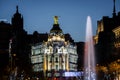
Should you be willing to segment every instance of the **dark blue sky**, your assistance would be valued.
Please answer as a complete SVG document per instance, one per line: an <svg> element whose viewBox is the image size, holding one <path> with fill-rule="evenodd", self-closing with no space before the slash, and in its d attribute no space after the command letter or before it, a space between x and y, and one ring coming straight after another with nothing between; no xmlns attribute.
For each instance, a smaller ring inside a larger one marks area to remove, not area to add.
<svg viewBox="0 0 120 80"><path fill-rule="evenodd" d="M113 5L113 0L0 0L0 20L7 20L10 24L11 22L11 18L16 11L16 5L20 6L19 7L19 12L23 15L24 19L24 29L30 34L34 33L33 32L33 31L37 31L40 33L49 33L50 29L52 28L53 22L53 17L55 16L59 16L59 22L60 26L62 29L64 33L70 33L72 37L75 41L83 41L85 40L85 36L86 20L87 16L91 16L92 20L93 30L93 34L97 33L96 32L97 24L97 20L103 19L101 18L104 16L108 16L112 17ZM120 0L116 0L116 12L120 11Z"/></svg>

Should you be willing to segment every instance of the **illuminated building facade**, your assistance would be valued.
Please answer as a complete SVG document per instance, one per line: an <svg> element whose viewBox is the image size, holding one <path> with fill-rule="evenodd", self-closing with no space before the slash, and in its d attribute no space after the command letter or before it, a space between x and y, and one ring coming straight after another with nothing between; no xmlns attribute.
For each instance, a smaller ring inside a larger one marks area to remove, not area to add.
<svg viewBox="0 0 120 80"><path fill-rule="evenodd" d="M115 32L115 39L116 39L114 43L114 44L116 48L120 48L120 26L118 27L114 29L113 30L114 34Z"/></svg>
<svg viewBox="0 0 120 80"><path fill-rule="evenodd" d="M43 43L38 43L31 46L31 59L32 67L34 72L42 72L45 74L43 75L49 77L56 76L54 77L64 76L64 72L69 71L77 71L77 59L78 57L77 52L77 48L75 44L65 40L65 35L64 35L62 30L59 26L58 22L58 18L56 15L54 18L54 23L52 29L51 29L49 34L48 35L48 40L46 41L41 42Z"/></svg>
<svg viewBox="0 0 120 80"><path fill-rule="evenodd" d="M96 45L98 42L98 37L100 32L104 31L103 23L102 19L101 21L97 21L97 29L95 37L94 35L94 41Z"/></svg>

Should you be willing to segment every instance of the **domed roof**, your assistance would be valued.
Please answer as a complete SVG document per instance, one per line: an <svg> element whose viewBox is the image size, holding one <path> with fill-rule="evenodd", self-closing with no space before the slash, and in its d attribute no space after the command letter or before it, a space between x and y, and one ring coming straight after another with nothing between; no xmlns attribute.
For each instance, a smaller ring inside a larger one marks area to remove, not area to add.
<svg viewBox="0 0 120 80"><path fill-rule="evenodd" d="M49 31L51 32L55 31L62 32L62 30L59 26L59 24L54 24L51 30Z"/></svg>

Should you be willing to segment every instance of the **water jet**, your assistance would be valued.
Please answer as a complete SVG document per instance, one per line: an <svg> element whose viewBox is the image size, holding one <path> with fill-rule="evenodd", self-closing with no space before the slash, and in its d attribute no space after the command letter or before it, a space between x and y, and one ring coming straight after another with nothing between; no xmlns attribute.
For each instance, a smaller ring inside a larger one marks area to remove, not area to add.
<svg viewBox="0 0 120 80"><path fill-rule="evenodd" d="M95 66L94 50L93 38L92 31L92 24L90 16L87 17L86 30L85 44L84 53L84 80L96 80Z"/></svg>

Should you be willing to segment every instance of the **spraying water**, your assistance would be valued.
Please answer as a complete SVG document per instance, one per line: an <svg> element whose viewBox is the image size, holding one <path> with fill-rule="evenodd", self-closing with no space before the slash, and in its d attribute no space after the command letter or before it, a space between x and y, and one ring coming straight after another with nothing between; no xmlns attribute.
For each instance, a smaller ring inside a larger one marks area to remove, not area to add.
<svg viewBox="0 0 120 80"><path fill-rule="evenodd" d="M87 17L86 31L86 39L84 51L84 80L96 80L95 67L94 53L93 40L92 29L92 25L90 16Z"/></svg>

